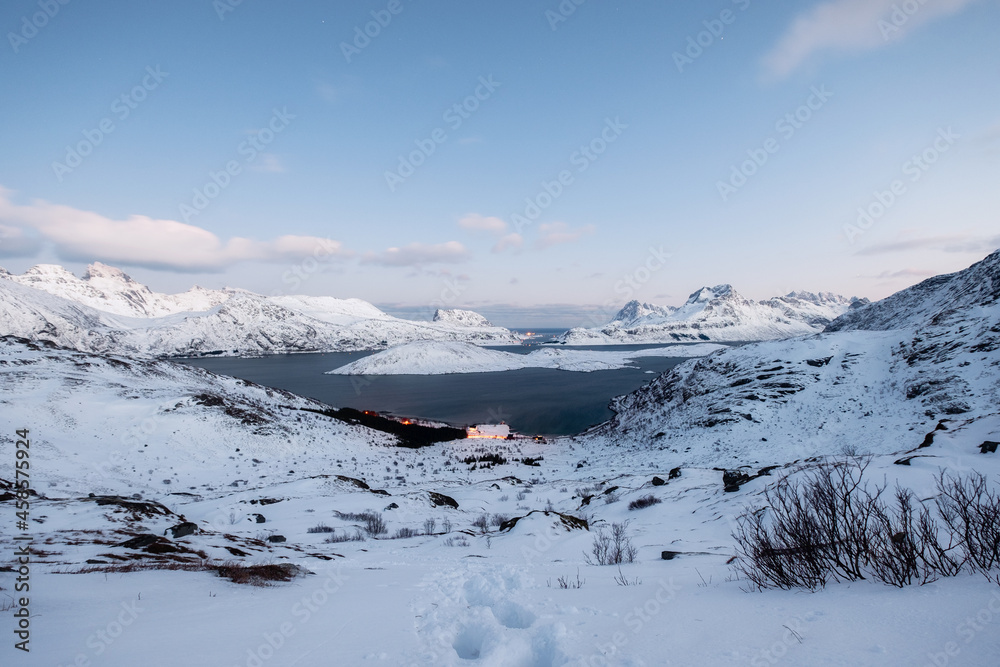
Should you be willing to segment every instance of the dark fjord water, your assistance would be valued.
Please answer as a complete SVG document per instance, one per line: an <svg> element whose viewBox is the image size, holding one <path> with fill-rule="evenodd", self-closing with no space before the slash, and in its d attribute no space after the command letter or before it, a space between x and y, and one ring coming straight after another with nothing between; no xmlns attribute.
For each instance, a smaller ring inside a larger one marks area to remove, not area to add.
<svg viewBox="0 0 1000 667"><path fill-rule="evenodd" d="M639 358L630 362L639 368L584 373L538 368L504 372L427 376L405 375L364 377L323 374L365 356L372 352L340 353L275 355L261 358L197 358L182 361L216 373L233 376L316 399L333 406L372 410L395 415L443 421L458 426L505 421L516 431L528 435L566 435L578 433L613 416L607 405L612 397L634 391L657 375L645 372L659 373L670 369L686 359L654 357ZM585 349L620 351L663 346L659 345L590 346ZM491 347L516 353L526 353L538 348L527 346Z"/></svg>

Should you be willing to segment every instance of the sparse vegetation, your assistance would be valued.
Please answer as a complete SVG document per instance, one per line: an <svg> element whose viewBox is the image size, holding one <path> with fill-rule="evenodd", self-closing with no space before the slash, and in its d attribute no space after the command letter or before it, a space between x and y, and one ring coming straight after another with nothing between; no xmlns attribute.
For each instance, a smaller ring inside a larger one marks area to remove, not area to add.
<svg viewBox="0 0 1000 667"><path fill-rule="evenodd" d="M344 520L362 522L365 531L372 537L376 537L380 535L388 533L388 527L381 513L376 512L369 510L359 513L354 513L334 512L338 517Z"/></svg>
<svg viewBox="0 0 1000 667"><path fill-rule="evenodd" d="M351 542L358 542L365 541L365 537L359 528L354 534L344 533L331 533L324 541L325 543L332 544Z"/></svg>
<svg viewBox="0 0 1000 667"><path fill-rule="evenodd" d="M487 514L482 514L473 521L472 526L479 529L480 531L484 533L488 532L490 525L490 516Z"/></svg>
<svg viewBox="0 0 1000 667"><path fill-rule="evenodd" d="M633 563L637 556L637 550L632 544L627 534L628 522L612 523L610 532L603 528L599 530L593 541L591 554L585 554L586 562L591 565L615 565L625 563Z"/></svg>
<svg viewBox="0 0 1000 667"><path fill-rule="evenodd" d="M247 565L230 561L216 567L219 576L229 579L235 583L259 586L269 586L276 582L285 582L290 581L297 575L298 567L287 563L278 564L272 563L252 565Z"/></svg>
<svg viewBox="0 0 1000 667"><path fill-rule="evenodd" d="M401 527L393 534L392 539L403 539L415 537L420 535L419 531L415 529L407 527Z"/></svg>
<svg viewBox="0 0 1000 667"><path fill-rule="evenodd" d="M423 527L425 535L430 535L434 534L436 527L436 522L434 518L429 518L424 521Z"/></svg>
<svg viewBox="0 0 1000 667"><path fill-rule="evenodd" d="M896 487L891 504L883 501L887 486L864 482L864 474L871 458L853 458L838 462L821 464L806 472L800 480L785 478L765 491L766 507L749 510L739 517L734 536L739 557L733 566L754 588L819 588L831 581L852 581L871 577L893 586L927 583L943 576L953 576L966 569L989 576L1000 567L1000 494L988 488L986 477L976 472L966 477L950 477L942 472L937 481L936 515L907 489Z"/></svg>
<svg viewBox="0 0 1000 667"><path fill-rule="evenodd" d="M575 580L564 576L557 577L557 587L561 589L581 589L586 580L580 578L579 571L578 569ZM551 580L547 580L547 585L552 588Z"/></svg>
<svg viewBox="0 0 1000 667"><path fill-rule="evenodd" d="M637 510L646 508L661 502L661 500L653 495L651 494L634 500L629 503L628 508L630 510Z"/></svg>
<svg viewBox="0 0 1000 667"><path fill-rule="evenodd" d="M463 536L459 536L457 537L450 537L444 541L444 545L448 547L468 547L469 545L467 539Z"/></svg>
<svg viewBox="0 0 1000 667"><path fill-rule="evenodd" d="M323 523L317 525L307 529L307 533L311 534L324 533L333 533L335 529Z"/></svg>

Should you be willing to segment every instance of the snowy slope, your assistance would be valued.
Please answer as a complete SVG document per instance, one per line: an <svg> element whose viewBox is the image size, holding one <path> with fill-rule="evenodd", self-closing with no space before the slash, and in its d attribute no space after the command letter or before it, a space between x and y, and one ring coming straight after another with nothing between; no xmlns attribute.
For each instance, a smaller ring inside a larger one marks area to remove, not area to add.
<svg viewBox="0 0 1000 667"><path fill-rule="evenodd" d="M666 357L687 357L702 356L718 350L722 346L711 344L677 345L668 347L618 352L544 348L524 354L485 349L466 343L427 341L418 341L399 345L365 357L327 373L341 375L396 375L407 374L430 375L510 371L525 368L546 368L585 372L626 368L630 359L649 356Z"/></svg>
<svg viewBox="0 0 1000 667"><path fill-rule="evenodd" d="M2 271L0 282L0 333L47 340L85 351L121 353L136 356L183 355L204 353L247 354L373 349L415 340L465 341L486 344L511 344L521 339L506 329L479 323L467 316L464 321L418 322L393 318L364 300L300 296L268 297L240 290L209 291L196 288L179 295L155 294L116 269L97 264L90 266L84 279L78 279L60 267L42 265L17 276Z"/></svg>
<svg viewBox="0 0 1000 667"><path fill-rule="evenodd" d="M897 590L872 581L834 585L811 595L792 591L746 592L731 570L733 516L758 502L767 480L801 471L793 464L726 494L715 466L682 465L686 455L661 446L614 446L594 438L569 438L550 443L456 441L418 450L397 449L376 433L291 408L317 406L313 401L179 365L98 356L7 339L0 342L0 460L13 461L15 429L31 429L32 499L32 654L23 656L7 640L0 648L0 663L20 665L100 664L106 667L184 664L317 667L339 664L445 666L684 665L844 665L929 664L953 642L949 664L992 665L1000 646L991 624L963 625L1000 601L1000 591L981 577L965 576ZM1000 472L997 455L980 455L977 445L1000 434L1000 418L950 423L909 467L891 463L912 444L903 432L872 464L871 477L905 485L927 496L938 468ZM232 583L209 569L226 562L289 564L309 573L264 589ZM618 568L586 564L596 531L626 520L638 562ZM389 533L359 542L328 543L329 535L355 535L363 524L347 513L380 512ZM474 526L483 514L520 518L510 529ZM466 456L501 455L508 461L495 466L462 463ZM11 593L16 569L0 568L0 593ZM628 510L629 502L652 494L662 502L642 510ZM690 446L701 447L704 427L689 428ZM196 531L176 538L168 530L188 521ZM431 492L449 495L458 508L436 504ZM801 453L791 445L781 456L787 464ZM155 550L132 545L135 538L154 541ZM680 476L654 486L676 465ZM0 499L0 506L14 516L12 501ZM586 519L586 527L568 522L565 516ZM310 531L323 525L335 533Z"/></svg>
<svg viewBox="0 0 1000 667"><path fill-rule="evenodd" d="M958 311L994 305L1000 300L1000 249L967 269L956 273L933 277L875 303L852 309L829 325L826 331L863 330L884 330L931 324Z"/></svg>
<svg viewBox="0 0 1000 667"><path fill-rule="evenodd" d="M986 261L945 279L921 284L855 312L874 314L861 320L853 312L830 328L838 329L848 320L877 330L836 330L802 339L758 343L724 351L679 365L635 393L616 399L612 407L618 414L598 432L617 444L643 444L685 450L685 462L726 464L753 461L783 462L791 451L803 457L836 453L843 447L882 453L920 444L942 419L969 424L996 414L1000 403L1000 307L994 291L1000 266L995 253Z"/></svg>
<svg viewBox="0 0 1000 667"><path fill-rule="evenodd" d="M558 337L558 341L569 345L647 343L697 340L728 341L754 341L778 339L816 333L858 301L827 293L817 294L798 292L758 302L744 298L729 285L723 284L711 288L705 287L692 294L684 305L678 308L651 305L633 301L626 304L610 323L599 328L573 329Z"/></svg>

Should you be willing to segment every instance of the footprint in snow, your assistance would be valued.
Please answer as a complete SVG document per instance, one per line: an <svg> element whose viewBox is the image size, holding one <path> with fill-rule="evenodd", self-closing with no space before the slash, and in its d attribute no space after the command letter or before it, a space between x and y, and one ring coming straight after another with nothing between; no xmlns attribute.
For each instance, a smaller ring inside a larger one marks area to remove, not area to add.
<svg viewBox="0 0 1000 667"><path fill-rule="evenodd" d="M526 605L520 592L525 586L525 575L511 568L466 568L461 571L435 580L433 588L437 589L429 602L418 612L417 630L437 664L527 667L554 667L568 663L568 656L560 649L567 633L561 624L539 622L539 616Z"/></svg>

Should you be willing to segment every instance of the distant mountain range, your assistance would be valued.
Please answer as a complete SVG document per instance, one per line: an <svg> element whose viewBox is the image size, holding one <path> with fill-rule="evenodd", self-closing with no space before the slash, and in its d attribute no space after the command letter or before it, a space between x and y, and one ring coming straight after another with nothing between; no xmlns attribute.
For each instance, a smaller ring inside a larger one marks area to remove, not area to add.
<svg viewBox="0 0 1000 667"><path fill-rule="evenodd" d="M556 341L570 345L656 343L691 341L756 341L780 339L817 333L832 321L852 308L868 304L868 299L849 298L829 293L794 292L764 301L749 300L737 293L730 284L699 289L680 307L654 305L633 300L624 306L607 325L595 328L575 328L558 337Z"/></svg>
<svg viewBox="0 0 1000 667"><path fill-rule="evenodd" d="M252 355L273 353L376 349L416 340L460 341L481 344L517 344L521 338L505 328L494 326L481 316L469 311L438 310L434 323L395 319L364 300L305 296L265 296L238 289L207 290L196 286L183 293L170 295L153 292L118 269L95 262L80 279L59 265L39 265L18 276L0 268L0 334L47 340L82 351L143 356L163 356L209 354Z"/></svg>

